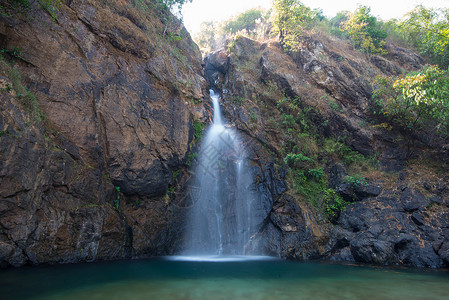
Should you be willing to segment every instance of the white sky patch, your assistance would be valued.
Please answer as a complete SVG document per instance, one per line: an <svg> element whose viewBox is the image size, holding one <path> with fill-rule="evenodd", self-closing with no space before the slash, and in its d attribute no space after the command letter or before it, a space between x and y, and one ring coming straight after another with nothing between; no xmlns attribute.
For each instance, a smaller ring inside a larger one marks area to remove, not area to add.
<svg viewBox="0 0 449 300"><path fill-rule="evenodd" d="M312 8L321 8L326 16L331 17L335 16L337 12L344 10L353 11L357 8L358 4L369 6L371 9L371 14L385 20L393 18L400 18L417 6L417 5L422 4L426 7L440 8L449 7L449 0L346 0L342 1L322 0L301 0L304 4Z"/></svg>
<svg viewBox="0 0 449 300"><path fill-rule="evenodd" d="M193 0L192 3L185 4L182 11L184 24L191 34L199 32L201 23L205 21L222 21L252 8L259 7L267 9L271 7L272 0L256 0L258 1L250 0Z"/></svg>
<svg viewBox="0 0 449 300"><path fill-rule="evenodd" d="M358 4L369 6L373 15L385 20L393 18L400 18L405 14L413 9L417 5L422 4L427 7L442 8L449 8L449 0L301 0L304 4L312 8L321 8L326 16L331 17L335 16L337 12L344 10L354 11ZM184 23L190 33L194 34L200 30L200 24L205 21L222 21L252 8L261 7L267 9L271 7L272 0L193 0L192 3L185 4L182 11Z"/></svg>

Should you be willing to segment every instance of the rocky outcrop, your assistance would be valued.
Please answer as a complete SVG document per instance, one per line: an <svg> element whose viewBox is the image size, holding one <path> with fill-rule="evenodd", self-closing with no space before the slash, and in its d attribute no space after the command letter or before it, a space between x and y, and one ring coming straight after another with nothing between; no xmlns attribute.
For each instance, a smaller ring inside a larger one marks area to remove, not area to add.
<svg viewBox="0 0 449 300"><path fill-rule="evenodd" d="M35 122L22 108L18 98L3 89L0 94L2 100L0 126L1 167L0 182L1 203L0 214L0 260L3 265L21 265L25 263L72 262L170 253L171 242L178 232L170 225L174 220L169 201L162 199L169 186L174 184L173 172L184 168L193 135L192 120L203 118L204 110L194 103L202 101L206 85L202 76L201 55L187 32L177 20L153 1L146 1L136 7L132 1L110 2L86 0L67 1L55 13L54 21L34 1L29 11L11 16L0 15L0 48L5 49L21 49L17 56L4 55L21 75L23 83L36 97L46 117L43 123ZM7 81L8 72L2 69L2 74Z"/></svg>
<svg viewBox="0 0 449 300"><path fill-rule="evenodd" d="M251 249L250 253L278 256L283 258L304 260L321 258L326 252L326 247L331 237L329 233L328 225L319 223L316 219L315 213L311 210L309 206L303 203L297 203L295 199L289 195L285 194L276 201L266 222L259 232L251 242Z"/></svg>
<svg viewBox="0 0 449 300"><path fill-rule="evenodd" d="M402 264L423 267L439 268L448 265L448 247L449 205L439 199L435 202L424 197L418 189L406 188L402 191L395 192L390 191L379 197L352 204L343 212L337 225L333 230L333 247L331 251L330 258L334 260L353 261L384 265L398 265Z"/></svg>
<svg viewBox="0 0 449 300"><path fill-rule="evenodd" d="M128 248L125 222L110 204L115 195L113 186L103 175L101 171L83 163L73 150L77 147L67 140L58 143L64 136L50 134L40 126L30 126L31 121L13 96L2 93L1 98L2 103L0 125L3 129L0 144L1 150L0 159L1 163L0 206L0 265L12 265L17 266L27 263L58 262L71 262L129 256L131 249Z"/></svg>

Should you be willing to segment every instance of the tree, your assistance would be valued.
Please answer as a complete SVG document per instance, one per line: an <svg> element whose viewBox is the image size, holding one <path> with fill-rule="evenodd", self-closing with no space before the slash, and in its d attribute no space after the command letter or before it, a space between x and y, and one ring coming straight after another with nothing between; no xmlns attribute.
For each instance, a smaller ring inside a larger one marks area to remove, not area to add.
<svg viewBox="0 0 449 300"><path fill-rule="evenodd" d="M273 19L273 23L275 30L279 35L280 43L286 52L294 52L298 51L300 41L300 37L304 30L309 27L313 20L314 12L308 7L303 4L298 0L273 0L273 6L274 12Z"/></svg>
<svg viewBox="0 0 449 300"><path fill-rule="evenodd" d="M200 24L200 32L194 36L194 40L198 45L203 53L207 53L211 51L216 47L217 31L217 25L212 21L208 21Z"/></svg>
<svg viewBox="0 0 449 300"><path fill-rule="evenodd" d="M176 13L180 16L182 16L181 12L183 4L190 3L194 0L159 0L157 1L165 5L168 9L174 13Z"/></svg>
<svg viewBox="0 0 449 300"><path fill-rule="evenodd" d="M347 21L349 15L349 11L339 11L341 12L337 12L336 16L330 19L329 23L330 29L330 33L341 38L344 38L344 32L340 28L344 25L342 24Z"/></svg>
<svg viewBox="0 0 449 300"><path fill-rule="evenodd" d="M429 129L446 138L449 138L449 70L444 71L436 66L429 66L418 72L412 72L403 77L378 77L375 83L376 88L373 94L373 110L375 114L392 126L412 134L424 129Z"/></svg>
<svg viewBox="0 0 449 300"><path fill-rule="evenodd" d="M437 63L444 68L449 66L449 9L428 9L421 5L419 5L412 11L407 14L405 20L400 23L401 29L406 32L408 39L412 45L416 47L421 54L429 57L433 63Z"/></svg>
<svg viewBox="0 0 449 300"><path fill-rule="evenodd" d="M343 22L341 28L348 36L356 48L361 50L366 53L371 54L385 54L384 46L385 44L385 39L387 35L385 31L379 28L376 17L370 15L370 7L359 5L354 13L349 13L347 20Z"/></svg>
<svg viewBox="0 0 449 300"><path fill-rule="evenodd" d="M225 22L224 26L224 30L229 33L234 34L240 31L245 30L249 33L255 30L257 24L257 20L261 20L263 18L263 14L262 10L258 9L252 9L240 14L235 18Z"/></svg>

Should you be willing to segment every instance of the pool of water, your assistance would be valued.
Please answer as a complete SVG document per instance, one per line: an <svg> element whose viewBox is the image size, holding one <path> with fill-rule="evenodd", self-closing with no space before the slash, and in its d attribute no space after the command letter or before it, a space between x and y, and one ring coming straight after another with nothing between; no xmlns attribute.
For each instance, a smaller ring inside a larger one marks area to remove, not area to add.
<svg viewBox="0 0 449 300"><path fill-rule="evenodd" d="M67 265L28 267L0 270L0 300L17 299L99 299L193 299L197 300L206 299L246 299L382 299L408 299L449 299L449 270L426 270L387 268L378 268L366 266L319 263L306 263L268 259L234 260L196 260L192 258L173 257L168 259L136 260Z"/></svg>

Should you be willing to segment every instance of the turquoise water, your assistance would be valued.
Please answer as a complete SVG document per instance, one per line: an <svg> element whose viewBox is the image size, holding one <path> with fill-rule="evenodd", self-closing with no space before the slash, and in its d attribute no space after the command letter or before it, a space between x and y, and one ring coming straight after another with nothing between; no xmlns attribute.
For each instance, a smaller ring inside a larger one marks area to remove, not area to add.
<svg viewBox="0 0 449 300"><path fill-rule="evenodd" d="M408 299L449 299L449 270L422 270L387 268L321 263L307 263L273 260L263 260L237 261L229 260L218 262L212 260L198 261L158 259L148 260L121 261L84 264L28 267L0 270L0 299L62 299L66 300L77 299L181 299L185 300L218 299L315 299Z"/></svg>

